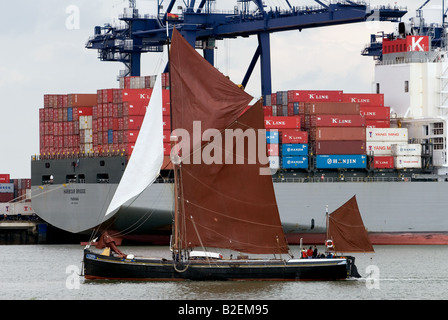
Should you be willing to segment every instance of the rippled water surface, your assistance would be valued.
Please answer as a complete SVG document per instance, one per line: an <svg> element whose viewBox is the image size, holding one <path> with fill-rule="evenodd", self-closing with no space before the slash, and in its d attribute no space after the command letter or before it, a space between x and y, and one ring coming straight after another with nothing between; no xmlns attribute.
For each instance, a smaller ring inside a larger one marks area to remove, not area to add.
<svg viewBox="0 0 448 320"><path fill-rule="evenodd" d="M24 245L20 246L0 246L0 297L4 300L98 300L106 299L121 300L310 300L318 299L331 300L375 300L448 299L448 246L375 246L376 254L356 254L356 263L363 279L336 281L306 281L294 282L252 281L230 282L135 282L109 281L86 281L76 273L81 271L82 247L78 245ZM122 251L148 256L167 256L167 247L124 247Z"/></svg>

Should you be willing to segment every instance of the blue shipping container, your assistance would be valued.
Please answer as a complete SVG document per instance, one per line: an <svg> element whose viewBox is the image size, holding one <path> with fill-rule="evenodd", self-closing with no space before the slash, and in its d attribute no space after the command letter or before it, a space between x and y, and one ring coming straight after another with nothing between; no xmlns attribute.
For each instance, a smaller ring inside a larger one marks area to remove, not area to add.
<svg viewBox="0 0 448 320"><path fill-rule="evenodd" d="M304 156L308 155L308 144L282 144L282 155L285 156Z"/></svg>
<svg viewBox="0 0 448 320"><path fill-rule="evenodd" d="M330 169L351 168L366 168L366 155L316 155L316 168L321 169Z"/></svg>
<svg viewBox="0 0 448 320"><path fill-rule="evenodd" d="M266 140L267 144L278 144L279 142L279 132L277 131L273 131L267 130L266 133Z"/></svg>
<svg viewBox="0 0 448 320"><path fill-rule="evenodd" d="M70 107L68 108L67 109L67 120L69 121L73 121L73 111L71 107Z"/></svg>
<svg viewBox="0 0 448 320"><path fill-rule="evenodd" d="M304 156L292 156L288 157L282 157L282 168L291 169L307 169L308 167L308 157Z"/></svg>
<svg viewBox="0 0 448 320"><path fill-rule="evenodd" d="M108 144L113 144L113 130L108 130Z"/></svg>

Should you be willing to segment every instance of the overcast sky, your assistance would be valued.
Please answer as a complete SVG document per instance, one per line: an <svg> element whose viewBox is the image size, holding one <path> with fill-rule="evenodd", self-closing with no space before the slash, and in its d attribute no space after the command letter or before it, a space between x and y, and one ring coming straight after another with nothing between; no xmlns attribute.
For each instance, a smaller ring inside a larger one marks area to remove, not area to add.
<svg viewBox="0 0 448 320"><path fill-rule="evenodd" d="M2 3L0 14L0 41L1 45L0 56L0 153L0 174L10 174L13 179L30 178L30 157L39 153L39 125L38 110L43 107L43 94L96 93L96 89L118 88L117 75L124 68L120 63L102 62L98 60L96 51L85 49L86 40L93 34L94 26L114 22L127 4L127 0L15 0ZM396 26L390 23L366 22L347 25L271 34L272 91L302 89L342 90L346 92L371 92L374 70L373 58L360 56L360 52L370 40L370 34L380 31L392 32ZM255 37L247 39L218 41L217 45L216 62L219 69L240 84L257 45ZM408 6L409 16L425 1L395 1L391 2L375 0L371 4ZM246 90L255 97L260 97L259 69L257 67ZM146 54L142 61L142 75L155 74L154 56ZM141 13L151 13L157 0L136 0ZM263 1L269 6L279 6L286 8L285 1L281 0ZM292 5L317 4L310 0L289 0ZM238 2L217 0L217 9L224 3L232 9ZM431 2L440 5L442 0Z"/></svg>

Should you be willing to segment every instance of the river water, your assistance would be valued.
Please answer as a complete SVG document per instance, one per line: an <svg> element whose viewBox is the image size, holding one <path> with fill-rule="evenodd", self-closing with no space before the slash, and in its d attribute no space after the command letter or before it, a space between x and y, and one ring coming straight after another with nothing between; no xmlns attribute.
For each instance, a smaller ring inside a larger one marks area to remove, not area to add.
<svg viewBox="0 0 448 320"><path fill-rule="evenodd" d="M135 282L113 281L86 281L77 275L81 271L82 249L81 245L6 245L0 247L0 299L5 300L101 300L105 299L122 300L188 300L192 301L219 300L245 301L250 300L381 300L448 299L448 246L375 246L375 254L355 254L358 269L363 278L354 280L334 281L318 281L280 282L268 281L215 282ZM152 247L121 247L124 252L147 256L170 256L166 247ZM293 253L299 249L293 246Z"/></svg>

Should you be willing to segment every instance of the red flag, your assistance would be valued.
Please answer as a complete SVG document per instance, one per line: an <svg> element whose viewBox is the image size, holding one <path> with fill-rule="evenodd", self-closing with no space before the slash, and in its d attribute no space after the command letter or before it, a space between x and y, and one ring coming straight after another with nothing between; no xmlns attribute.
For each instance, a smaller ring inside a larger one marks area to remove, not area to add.
<svg viewBox="0 0 448 320"><path fill-rule="evenodd" d="M167 18L170 19L178 19L179 17L178 15L170 13L167 13Z"/></svg>

